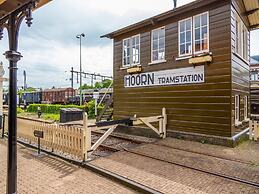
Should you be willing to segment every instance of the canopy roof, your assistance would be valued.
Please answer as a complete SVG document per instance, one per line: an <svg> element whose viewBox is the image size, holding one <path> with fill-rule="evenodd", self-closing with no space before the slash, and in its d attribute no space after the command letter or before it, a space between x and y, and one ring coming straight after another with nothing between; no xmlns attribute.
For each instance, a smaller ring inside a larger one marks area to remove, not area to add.
<svg viewBox="0 0 259 194"><path fill-rule="evenodd" d="M175 17L178 15L186 13L198 8L220 1L226 1L224 0L197 0L195 1L190 3L183 6L178 7L174 9L155 16L142 21L129 26L110 33L102 36L101 37L113 38L120 35L149 25L153 25L159 22L169 18ZM259 28L259 0L243 0L244 4L246 8L246 12L240 14L244 14L248 16L250 25L249 27L251 31Z"/></svg>
<svg viewBox="0 0 259 194"><path fill-rule="evenodd" d="M34 1L32 0L0 0L0 20L1 20L6 16L14 11L25 4ZM52 0L39 0L39 4L38 2L36 9L42 6L51 1Z"/></svg>
<svg viewBox="0 0 259 194"><path fill-rule="evenodd" d="M248 17L250 24L250 26L251 30L258 29L259 27L259 0L243 0L244 4L245 4L246 10L247 11L246 14Z"/></svg>

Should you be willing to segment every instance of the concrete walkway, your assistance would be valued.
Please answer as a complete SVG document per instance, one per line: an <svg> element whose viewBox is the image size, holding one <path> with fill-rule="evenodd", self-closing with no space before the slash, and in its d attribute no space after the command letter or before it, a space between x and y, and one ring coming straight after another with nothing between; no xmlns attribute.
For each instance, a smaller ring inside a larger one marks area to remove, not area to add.
<svg viewBox="0 0 259 194"><path fill-rule="evenodd" d="M135 193L134 192L125 187L114 182L106 179L91 172L84 169L79 168L73 165L49 156L38 157L34 157L35 151L18 145L18 194L52 194L50 193L60 194L110 194L108 193L119 194ZM7 162L6 164L7 152L6 141L0 139L0 194L6 193L6 174Z"/></svg>

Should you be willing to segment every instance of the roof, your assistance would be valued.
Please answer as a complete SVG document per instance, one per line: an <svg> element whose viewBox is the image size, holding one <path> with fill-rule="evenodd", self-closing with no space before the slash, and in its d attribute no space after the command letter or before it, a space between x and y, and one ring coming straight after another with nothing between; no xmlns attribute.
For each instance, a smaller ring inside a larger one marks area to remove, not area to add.
<svg viewBox="0 0 259 194"><path fill-rule="evenodd" d="M259 0L243 0L243 1L245 5L247 13L246 11L246 13L248 16L249 21L251 30L258 29L259 27Z"/></svg>
<svg viewBox="0 0 259 194"><path fill-rule="evenodd" d="M26 4L32 2L36 0L0 0L0 20L4 19L7 15L13 12L21 7ZM36 5L36 9L37 9L42 6L53 0L39 0L39 1Z"/></svg>
<svg viewBox="0 0 259 194"><path fill-rule="evenodd" d="M155 16L144 20L126 27L107 34L100 37L103 38L105 37L113 39L115 37L131 31L133 31L146 26L155 24L166 19L171 18L176 16L193 10L210 4L216 2L221 1L225 1L223 0L197 0L195 1L190 3L183 6L181 6L171 10ZM246 13L248 16L250 24L250 28L251 30L259 28L259 0L243 0L244 3L246 8Z"/></svg>
<svg viewBox="0 0 259 194"><path fill-rule="evenodd" d="M69 89L73 90L73 88L55 88L51 89L45 89L44 92L60 92L65 91Z"/></svg>

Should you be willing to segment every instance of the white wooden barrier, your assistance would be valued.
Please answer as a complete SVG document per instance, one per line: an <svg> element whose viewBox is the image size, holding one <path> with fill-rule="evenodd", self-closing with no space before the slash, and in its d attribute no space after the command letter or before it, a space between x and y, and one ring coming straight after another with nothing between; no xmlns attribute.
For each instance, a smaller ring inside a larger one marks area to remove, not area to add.
<svg viewBox="0 0 259 194"><path fill-rule="evenodd" d="M249 136L250 140L255 140L256 142L259 138L259 121L255 120L250 120L249 125Z"/></svg>

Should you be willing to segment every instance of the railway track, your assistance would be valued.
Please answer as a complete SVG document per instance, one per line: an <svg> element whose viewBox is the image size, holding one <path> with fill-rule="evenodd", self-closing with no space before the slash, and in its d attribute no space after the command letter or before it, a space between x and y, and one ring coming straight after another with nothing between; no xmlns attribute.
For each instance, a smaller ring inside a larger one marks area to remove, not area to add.
<svg viewBox="0 0 259 194"><path fill-rule="evenodd" d="M167 163L184 168L185 168L196 171L206 174L229 180L234 181L239 183L248 185L259 189L259 183L250 181L244 179L231 176L219 173L213 172L212 172L198 168L186 165L171 161L166 160L156 157L148 155L149 154L142 153L125 148L124 151L140 156L148 158L162 162Z"/></svg>
<svg viewBox="0 0 259 194"><path fill-rule="evenodd" d="M180 151L196 154L207 156L219 159L221 159L234 162L250 165L254 165L254 163L249 161L241 160L237 159L233 159L221 156L217 156L215 155L202 152L195 151L187 149L179 148L180 147L175 147L159 143L154 143L155 145L164 147Z"/></svg>

